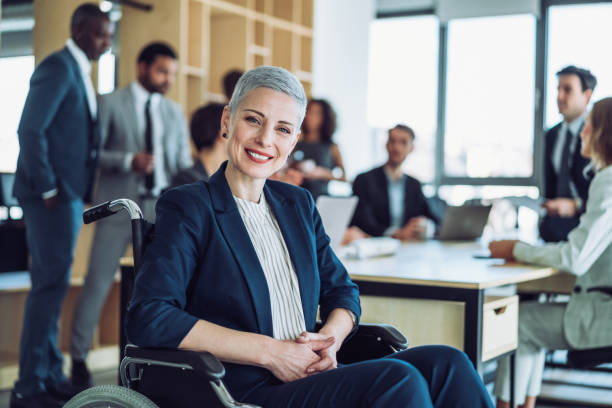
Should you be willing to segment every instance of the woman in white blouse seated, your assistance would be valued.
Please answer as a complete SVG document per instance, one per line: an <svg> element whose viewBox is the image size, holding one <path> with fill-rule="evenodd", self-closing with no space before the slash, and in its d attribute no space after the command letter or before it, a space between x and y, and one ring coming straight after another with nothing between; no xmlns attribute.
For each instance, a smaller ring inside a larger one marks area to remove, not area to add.
<svg viewBox="0 0 612 408"><path fill-rule="evenodd" d="M532 246L518 241L495 241L490 244L491 255L496 257L549 266L577 275L575 287L568 303L541 303L529 302L521 303L519 313L519 344L516 357L516 401L524 408L532 408L540 391L544 362L544 350L549 349L580 349L612 346L612 262L612 98L605 98L596 103L586 121L580 136L582 140L581 155L591 159L597 171L590 187L586 210L580 219L580 223L568 236L568 241L540 246ZM509 408L509 377L508 358L500 363L495 386L498 408Z"/></svg>

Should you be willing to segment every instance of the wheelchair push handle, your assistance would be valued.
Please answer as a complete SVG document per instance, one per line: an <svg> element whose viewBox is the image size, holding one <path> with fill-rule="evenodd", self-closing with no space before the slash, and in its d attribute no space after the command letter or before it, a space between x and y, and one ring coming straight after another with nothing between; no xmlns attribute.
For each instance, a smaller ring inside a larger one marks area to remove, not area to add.
<svg viewBox="0 0 612 408"><path fill-rule="evenodd" d="M143 218L141 210L135 202L129 199L119 199L105 202L90 208L83 212L83 223L88 224L94 222L112 215L124 209L128 212L132 220L137 220Z"/></svg>
<svg viewBox="0 0 612 408"><path fill-rule="evenodd" d="M83 212L83 220L84 224L88 224L94 222L111 215L116 212L110 209L111 200L106 202L90 208Z"/></svg>

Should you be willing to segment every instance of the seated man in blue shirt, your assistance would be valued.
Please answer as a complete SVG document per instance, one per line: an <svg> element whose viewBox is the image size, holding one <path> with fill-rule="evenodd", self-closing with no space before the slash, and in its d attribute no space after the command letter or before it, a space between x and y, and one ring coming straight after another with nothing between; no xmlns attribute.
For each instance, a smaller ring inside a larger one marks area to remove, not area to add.
<svg viewBox="0 0 612 408"><path fill-rule="evenodd" d="M413 144L415 136L414 131L406 125L400 124L390 129L386 147L388 154L388 160L384 165L357 176L353 184L353 192L360 199L351 223L352 237L360 237L360 230L355 231L355 226L368 236L389 236L402 240L413 240L425 238L427 230L434 230L427 225L440 222L432 213L422 192L420 181L401 172L401 165L414 148Z"/></svg>

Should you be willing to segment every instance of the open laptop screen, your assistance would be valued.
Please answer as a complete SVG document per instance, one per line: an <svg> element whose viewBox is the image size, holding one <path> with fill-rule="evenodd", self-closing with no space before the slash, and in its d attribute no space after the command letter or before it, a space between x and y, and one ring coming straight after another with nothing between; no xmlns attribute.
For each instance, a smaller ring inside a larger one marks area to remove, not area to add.
<svg viewBox="0 0 612 408"><path fill-rule="evenodd" d="M316 202L316 205L322 219L323 226L327 234L330 238L330 245L335 252L340 246L344 233L350 222L357 204L358 199L356 196L346 197L341 197L319 196Z"/></svg>

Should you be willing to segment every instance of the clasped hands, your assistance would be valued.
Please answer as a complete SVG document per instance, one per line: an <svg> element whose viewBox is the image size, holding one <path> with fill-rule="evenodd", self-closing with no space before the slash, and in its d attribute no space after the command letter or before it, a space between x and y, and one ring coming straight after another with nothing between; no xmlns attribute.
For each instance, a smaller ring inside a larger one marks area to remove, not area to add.
<svg viewBox="0 0 612 408"><path fill-rule="evenodd" d="M288 382L300 379L321 372L333 369L337 367L336 353L338 349L335 337L326 335L321 333L303 332L296 340L284 340L275 342L274 350L271 350L272 359L266 367L279 379L284 382Z"/></svg>

